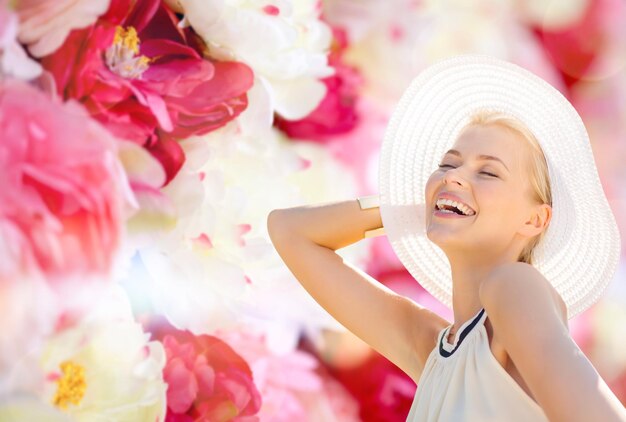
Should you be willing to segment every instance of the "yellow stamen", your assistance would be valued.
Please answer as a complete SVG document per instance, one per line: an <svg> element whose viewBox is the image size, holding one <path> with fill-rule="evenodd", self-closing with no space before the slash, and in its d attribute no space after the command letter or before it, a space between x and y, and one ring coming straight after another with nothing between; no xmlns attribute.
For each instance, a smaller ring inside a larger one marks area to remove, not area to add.
<svg viewBox="0 0 626 422"><path fill-rule="evenodd" d="M57 390L53 399L53 404L62 409L67 409L69 403L76 405L79 405L85 393L86 385L84 370L82 366L70 361L66 361L60 364L63 375L57 380L58 386Z"/></svg>
<svg viewBox="0 0 626 422"><path fill-rule="evenodd" d="M131 26L126 29L120 26L117 26L114 41L115 44L120 45L132 51L133 53L138 54L139 52L139 46L140 40L138 36L135 28Z"/></svg>
<svg viewBox="0 0 626 422"><path fill-rule="evenodd" d="M126 32L124 28L120 26L117 26L116 29L114 39L114 44L116 44L118 45L122 43Z"/></svg>
<svg viewBox="0 0 626 422"><path fill-rule="evenodd" d="M107 50L105 54L106 63L109 69L120 76L131 79L136 78L140 78L144 71L148 69L148 65L154 60L139 54L140 39L135 28L131 26L126 28L117 25L115 32L113 43Z"/></svg>
<svg viewBox="0 0 626 422"><path fill-rule="evenodd" d="M153 60L147 57L142 55L139 59L139 64L143 66L146 65L147 65Z"/></svg>

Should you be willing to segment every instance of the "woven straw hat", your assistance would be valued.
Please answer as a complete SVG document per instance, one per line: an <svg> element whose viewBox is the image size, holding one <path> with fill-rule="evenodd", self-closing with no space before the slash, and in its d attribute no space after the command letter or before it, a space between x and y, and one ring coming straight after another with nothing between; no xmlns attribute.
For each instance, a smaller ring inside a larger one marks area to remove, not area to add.
<svg viewBox="0 0 626 422"><path fill-rule="evenodd" d="M565 301L570 319L588 308L598 300L615 273L620 255L620 238L618 228L599 179L587 132L579 114L560 92L538 76L510 62L481 54L463 54L437 62L424 70L414 79L397 104L387 127L381 149L379 177L380 212L385 232L398 258L416 280L430 293L447 306L451 308L452 296L451 268L445 253L426 237L425 216L425 201L425 185L445 152L450 148L472 112L479 108L499 110L517 118L527 126L538 140L546 158L552 191L552 218L543 239L534 249L534 266L549 280Z"/></svg>

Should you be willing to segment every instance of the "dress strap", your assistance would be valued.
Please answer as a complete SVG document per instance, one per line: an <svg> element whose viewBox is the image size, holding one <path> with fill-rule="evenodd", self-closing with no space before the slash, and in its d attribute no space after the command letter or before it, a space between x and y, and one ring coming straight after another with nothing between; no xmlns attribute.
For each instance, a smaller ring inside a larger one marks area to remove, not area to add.
<svg viewBox="0 0 626 422"><path fill-rule="evenodd" d="M471 319L465 322L457 335L453 344L448 343L447 338L451 325L442 330L439 340L439 352L442 357L450 357L458 348L464 339L478 323L482 323L486 316L484 308L481 308L477 314Z"/></svg>

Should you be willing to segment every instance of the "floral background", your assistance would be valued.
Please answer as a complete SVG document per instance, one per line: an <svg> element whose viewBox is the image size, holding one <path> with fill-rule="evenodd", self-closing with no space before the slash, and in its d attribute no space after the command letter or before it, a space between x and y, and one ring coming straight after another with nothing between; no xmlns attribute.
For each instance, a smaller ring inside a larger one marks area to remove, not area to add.
<svg viewBox="0 0 626 422"><path fill-rule="evenodd" d="M547 79L573 103L587 126L604 189L626 242L626 4L621 0L386 0L0 0L0 403L0 420L93 421L404 421L417 387L405 374L341 326L305 292L273 249L265 225L270 210L377 193L379 149L388 118L400 95L419 70L440 59L463 52L487 53L516 63ZM601 301L569 322L573 337L622 402L626 404L626 261L625 257ZM451 320L452 312L424 291L406 271L383 236L356 243L336 252L386 285Z"/></svg>

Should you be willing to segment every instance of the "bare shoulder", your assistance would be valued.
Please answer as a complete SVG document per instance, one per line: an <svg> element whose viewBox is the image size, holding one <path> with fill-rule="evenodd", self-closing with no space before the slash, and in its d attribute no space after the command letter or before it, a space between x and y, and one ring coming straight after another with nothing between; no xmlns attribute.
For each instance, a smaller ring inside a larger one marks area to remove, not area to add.
<svg viewBox="0 0 626 422"><path fill-rule="evenodd" d="M554 312L564 326L568 328L567 307L562 297L549 281L532 265L520 262L502 264L494 268L481 284L479 290L482 305L490 316L499 310L509 309L512 311L516 309L525 310L527 314L532 310L537 319L546 318L541 313Z"/></svg>
<svg viewBox="0 0 626 422"><path fill-rule="evenodd" d="M568 331L564 313L564 304L541 273L530 265L523 263L512 263L497 267L481 283L479 290L480 300L489 317L495 333L533 397L543 410L549 420L585 421L592 420L621 421L626 420L626 410L573 339Z"/></svg>

